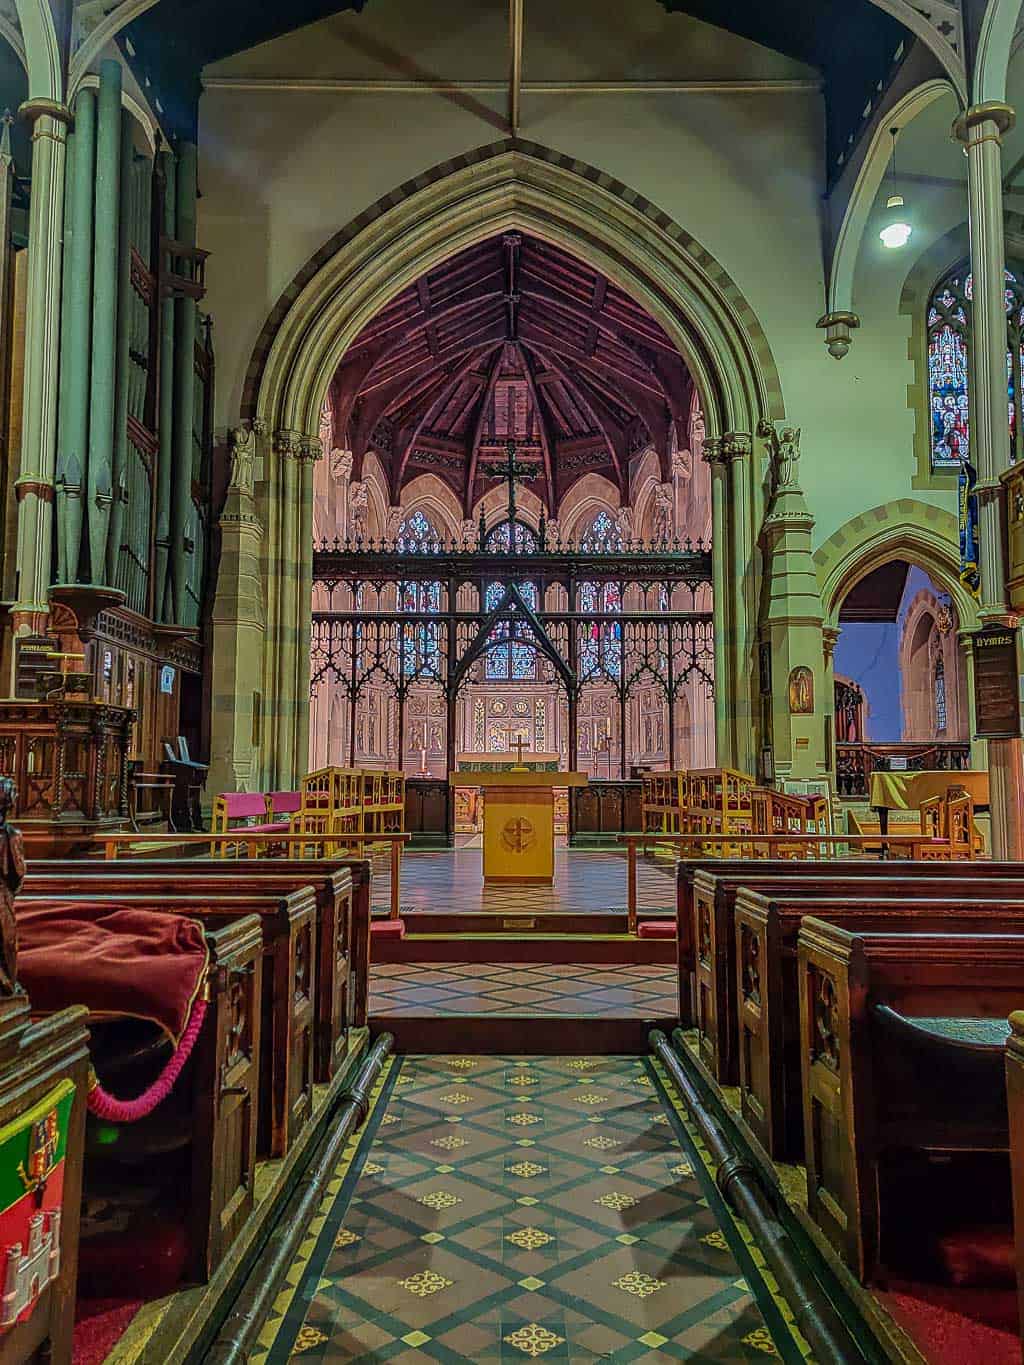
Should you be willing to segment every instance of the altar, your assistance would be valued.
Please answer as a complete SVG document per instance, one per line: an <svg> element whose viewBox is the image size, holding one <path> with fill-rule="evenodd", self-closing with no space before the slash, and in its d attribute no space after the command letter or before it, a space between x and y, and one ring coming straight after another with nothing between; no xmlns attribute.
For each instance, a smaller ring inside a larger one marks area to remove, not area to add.
<svg viewBox="0 0 1024 1365"><path fill-rule="evenodd" d="M558 771L558 754L505 754L460 756L460 768L449 780L453 788L471 786L483 789L483 875L485 883L552 885L554 874L554 790L586 785L588 780L585 773Z"/></svg>

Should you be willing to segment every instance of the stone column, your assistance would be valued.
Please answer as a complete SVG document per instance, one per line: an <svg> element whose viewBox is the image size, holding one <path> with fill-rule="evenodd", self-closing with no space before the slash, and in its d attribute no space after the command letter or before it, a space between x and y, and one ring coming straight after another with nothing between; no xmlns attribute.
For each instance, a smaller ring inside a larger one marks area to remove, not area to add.
<svg viewBox="0 0 1024 1365"><path fill-rule="evenodd" d="M108 60L101 64L96 137L92 290L91 380L89 394L88 454L86 488L86 541L89 551L88 583L103 584L106 576L108 531L113 498L112 457L114 441L114 402L117 341L118 262L122 127L122 84L120 63Z"/></svg>
<svg viewBox="0 0 1024 1365"><path fill-rule="evenodd" d="M754 699L756 686L754 662L754 642L757 637L758 604L755 581L754 538L751 513L749 464L752 450L752 438L748 433L730 432L723 437L722 453L729 463L729 516L731 531L731 551L728 569L733 606L729 655L731 666L729 702L733 715L735 737L734 765L747 773L756 774L758 758L754 722L755 718Z"/></svg>
<svg viewBox="0 0 1024 1365"><path fill-rule="evenodd" d="M815 521L808 510L797 476L800 431L789 427L776 436L774 427L767 423L758 430L772 447L774 494L760 534L768 580L767 608L761 628L761 640L771 651L771 719L775 780L821 778L825 770L824 716L831 707L825 695L826 678L822 603L810 544Z"/></svg>
<svg viewBox="0 0 1024 1365"><path fill-rule="evenodd" d="M1005 251L1003 216L1001 137L1015 123L1015 112L1006 104L990 102L969 108L954 124L953 135L965 145L967 158L970 246L973 283L971 344L969 350L970 412L970 452L977 475L981 593L979 619L984 624L1011 622L1006 593L1007 568L1003 524L1003 486L999 477L1009 462L1006 381L1006 323L1004 285ZM988 742L993 858L1017 860L1024 856L1024 756L1020 739L993 739Z"/></svg>
<svg viewBox="0 0 1024 1365"><path fill-rule="evenodd" d="M297 641L295 665L296 681L295 685L296 701L294 728L294 786L302 775L309 771L310 673L313 532L312 527L315 464L322 458L322 447L318 438L309 438L301 443L298 459L298 488L299 510L295 551L298 570L297 589Z"/></svg>
<svg viewBox="0 0 1024 1365"><path fill-rule="evenodd" d="M96 96L93 90L81 90L75 104L74 128L68 134L66 159L64 271L61 334L60 388L56 485L57 583L77 582L83 522L83 484L86 472L89 435L89 408L91 353L94 191L96 146Z"/></svg>
<svg viewBox="0 0 1024 1365"><path fill-rule="evenodd" d="M714 619L714 666L715 678L714 701L716 763L722 766L733 766L736 750L733 713L729 703L729 688L731 684L730 655L732 604L727 590L730 546L726 531L727 469L729 461L723 453L723 438L709 438L703 442L703 458L709 464L711 472L712 546L712 579Z"/></svg>
<svg viewBox="0 0 1024 1365"><path fill-rule="evenodd" d="M65 105L45 100L32 100L21 106L22 115L32 120L32 189L30 213L21 473L15 485L18 508L18 601L12 606L12 622L15 635L44 629L48 615L47 590L51 580L54 482L56 455L60 304L62 269L66 134L71 115Z"/></svg>
<svg viewBox="0 0 1024 1365"><path fill-rule="evenodd" d="M211 618L212 713L211 722L211 763L207 789L211 796L223 791L260 790L262 783L260 753L267 721L258 684L261 675L265 632L265 617L260 559L263 533L254 498L256 434L248 428L230 431L231 467L223 513L220 518L221 554Z"/></svg>

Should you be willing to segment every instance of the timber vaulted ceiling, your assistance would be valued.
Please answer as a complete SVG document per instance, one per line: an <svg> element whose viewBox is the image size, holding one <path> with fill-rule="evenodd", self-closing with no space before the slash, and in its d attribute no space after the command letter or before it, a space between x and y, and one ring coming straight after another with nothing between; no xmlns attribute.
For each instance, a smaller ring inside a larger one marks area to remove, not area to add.
<svg viewBox="0 0 1024 1365"><path fill-rule="evenodd" d="M489 485L488 460L502 455L509 440L539 470L529 485L552 514L570 486L584 474L596 472L608 477L627 498L630 460L652 443L662 460L662 478L667 478L672 423L685 444L694 386L683 360L660 325L618 287L568 253L528 235L509 232L461 252L402 292L363 329L346 353L331 389L335 444L345 442L353 452L355 477L360 477L366 453L374 450L383 464L396 505L404 485L425 471L440 475L462 501L466 515Z"/></svg>

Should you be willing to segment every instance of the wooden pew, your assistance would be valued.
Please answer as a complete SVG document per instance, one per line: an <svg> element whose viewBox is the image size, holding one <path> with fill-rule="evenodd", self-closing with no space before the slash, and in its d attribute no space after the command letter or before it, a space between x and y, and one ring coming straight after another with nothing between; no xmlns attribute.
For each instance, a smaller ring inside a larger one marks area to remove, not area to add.
<svg viewBox="0 0 1024 1365"><path fill-rule="evenodd" d="M147 870L143 887L139 874L129 863L81 863L72 874L43 861L30 863L23 894L57 896L68 884L68 876L73 875L75 893L101 899L109 895L133 894L140 889L162 895L219 896L229 889L231 895L284 895L311 885L317 900L316 978L314 1008L314 1081L327 1084L347 1055L350 982L350 946L352 911L352 873L346 868L323 870L314 862L305 872L278 872L271 860L265 865L241 864L227 886L221 871L209 872L205 863L179 865L178 869Z"/></svg>
<svg viewBox="0 0 1024 1365"><path fill-rule="evenodd" d="M340 855L317 859L279 858L263 860L208 858L125 857L107 861L96 859L29 862L29 875L37 868L45 868L48 874L69 876L92 875L105 870L129 871L136 877L182 876L202 869L202 875L233 880L241 875L295 876L295 886L307 885L318 876L348 870L352 880L351 922L349 938L351 989L348 1004L349 1027L365 1027L367 1020L371 906L371 866L367 859Z"/></svg>
<svg viewBox="0 0 1024 1365"><path fill-rule="evenodd" d="M872 895L899 896L912 885L945 880L948 890L935 890L934 896L962 895L964 873L954 874L948 863L871 862L837 862L777 864L769 874L745 863L739 871L727 864L699 867L693 874L688 894L692 915L688 938L693 944L693 1021L698 1029L700 1055L706 1067L720 1084L735 1084L739 1074L737 1011L737 956L733 918L736 896L742 886L773 894L791 892L796 896L813 895L858 896L857 884L870 883ZM984 864L970 869L972 886L1017 876L1024 886L1024 864ZM680 1000L688 991L680 941ZM1005 885L993 892L978 892L983 898L1008 892ZM840 886L834 893L826 888Z"/></svg>
<svg viewBox="0 0 1024 1365"><path fill-rule="evenodd" d="M34 1121L31 1115L68 1080L75 1086L67 1123L60 1214L60 1265L57 1277L44 1287L33 1305L28 1305L21 1320L0 1331L0 1357L6 1365L20 1365L24 1362L46 1360L55 1365L70 1365L75 1311L88 1068L86 1010L73 1007L30 1023L28 998L21 991L11 995L0 995L0 1128L19 1128Z"/></svg>
<svg viewBox="0 0 1024 1365"><path fill-rule="evenodd" d="M1009 1016L1010 1034L1007 1040L1005 1060L1010 1148L1014 1207L1014 1229L1016 1253L1018 1310L1021 1338L1024 1347L1024 1010L1017 1010ZM1024 999L1024 988L1020 993Z"/></svg>
<svg viewBox="0 0 1024 1365"><path fill-rule="evenodd" d="M809 1212L858 1278L868 1281L878 1269L882 1227L879 1200L880 1159L887 1148L944 1153L1008 1151L1006 1090L999 1083L1006 1018L1019 1000L1024 972L1024 933L978 934L963 919L956 933L899 933L886 929L851 929L808 916L799 932L799 995L803 1100ZM995 1020L996 1046L966 1040L968 1032L981 1035L984 1020Z"/></svg>
<svg viewBox="0 0 1024 1365"><path fill-rule="evenodd" d="M1024 933L1024 879L981 882L924 879L901 888L894 899L889 884L873 885L869 897L857 883L843 887L839 879L822 888L820 895L794 896L791 889L757 891L741 887L735 899L736 966L735 993L738 1029L739 1083L743 1117L770 1156L778 1160L800 1158L803 1140L797 997L797 938L802 921L809 914L849 928L893 926L894 931L940 932L968 921L981 934L1019 925Z"/></svg>
<svg viewBox="0 0 1024 1365"><path fill-rule="evenodd" d="M185 894L170 896L140 884L132 893L102 894L103 904L183 914L211 928L244 916L257 915L261 925L264 961L262 984L262 1028L264 1044L260 1057L260 1102L258 1115L257 1152L276 1157L286 1155L293 1137L312 1114L313 1001L315 990L315 950L316 896L310 886L282 895ZM96 895L41 895L32 893L21 897L28 904L96 902ZM225 893L234 889L227 883Z"/></svg>

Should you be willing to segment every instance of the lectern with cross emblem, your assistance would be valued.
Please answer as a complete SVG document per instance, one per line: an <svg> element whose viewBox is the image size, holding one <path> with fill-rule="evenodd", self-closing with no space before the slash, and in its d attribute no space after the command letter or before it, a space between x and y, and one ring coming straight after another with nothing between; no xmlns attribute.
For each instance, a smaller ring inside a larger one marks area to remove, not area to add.
<svg viewBox="0 0 1024 1365"><path fill-rule="evenodd" d="M533 761L540 756L523 753L521 741L514 755L479 756L485 760L490 756L495 760L490 771L481 771L482 763L474 765L475 771L452 775L452 785L479 785L483 790L483 874L485 883L534 884L551 885L554 874L554 791L587 784L586 774L576 772L557 771Z"/></svg>

